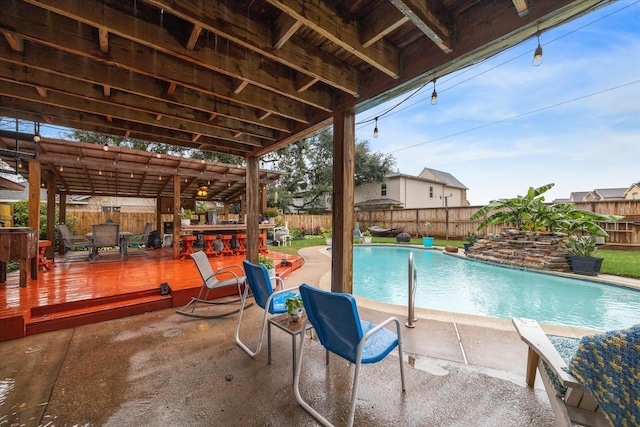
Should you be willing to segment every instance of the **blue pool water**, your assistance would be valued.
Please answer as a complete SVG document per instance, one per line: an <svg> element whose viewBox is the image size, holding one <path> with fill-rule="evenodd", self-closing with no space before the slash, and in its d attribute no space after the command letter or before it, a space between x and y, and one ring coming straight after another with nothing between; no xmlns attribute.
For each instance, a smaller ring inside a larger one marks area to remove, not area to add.
<svg viewBox="0 0 640 427"><path fill-rule="evenodd" d="M616 329L640 323L640 292L627 288L492 265L443 254L439 251L394 246L354 245L353 294L378 301L407 306L408 254L413 251L417 275L416 307L461 313L505 318L520 317L531 318L543 323L602 330Z"/></svg>

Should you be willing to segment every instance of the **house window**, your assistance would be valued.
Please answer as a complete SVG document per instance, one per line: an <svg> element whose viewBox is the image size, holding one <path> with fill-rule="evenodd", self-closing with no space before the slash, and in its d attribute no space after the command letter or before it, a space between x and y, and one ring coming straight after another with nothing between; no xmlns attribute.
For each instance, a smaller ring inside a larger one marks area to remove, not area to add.
<svg viewBox="0 0 640 427"><path fill-rule="evenodd" d="M434 188L435 187L431 186L429 188L429 198L433 198L434 196Z"/></svg>
<svg viewBox="0 0 640 427"><path fill-rule="evenodd" d="M387 194L387 187L385 183L384 183L382 184L381 185L381 196L386 196Z"/></svg>
<svg viewBox="0 0 640 427"><path fill-rule="evenodd" d="M119 206L102 206L102 212L103 212L107 213L120 212L121 207Z"/></svg>
<svg viewBox="0 0 640 427"><path fill-rule="evenodd" d="M638 200L639 196L639 195L637 192L632 194L632 199L634 200Z"/></svg>

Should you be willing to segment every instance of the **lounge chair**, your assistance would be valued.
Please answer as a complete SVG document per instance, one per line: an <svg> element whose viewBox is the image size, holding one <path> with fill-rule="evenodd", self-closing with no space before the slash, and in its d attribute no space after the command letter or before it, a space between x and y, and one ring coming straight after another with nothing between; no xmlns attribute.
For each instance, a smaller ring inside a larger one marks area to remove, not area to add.
<svg viewBox="0 0 640 427"><path fill-rule="evenodd" d="M176 311L176 313L187 316L192 317L209 319L221 317L236 313L240 310L240 308L215 314L207 314L196 312L197 304L218 305L237 303L241 301L242 290L242 286L246 281L246 277L242 269L239 265L231 265L223 267L214 272L205 251L199 251L189 255L194 261L203 281L202 286L197 297L192 297L188 303ZM209 291L229 286L236 286L238 290L238 298L229 300L220 300L215 298L209 299Z"/></svg>
<svg viewBox="0 0 640 427"><path fill-rule="evenodd" d="M359 379L359 372L362 363L375 363L382 360L397 347L399 355L400 375L402 392L406 391L403 364L403 357L400 324L397 318L391 317L377 325L360 319L354 297L350 294L327 292L302 284L299 289L307 316L301 330L306 330L307 322L311 322L320 342L325 349L356 365L355 370L350 409L347 419L347 426L353 426ZM333 425L308 404L301 396L299 387L303 356L305 339L300 342L294 382L294 392L298 403L323 425L328 426ZM386 328L390 323L395 323L395 332ZM330 360L327 356L327 365ZM325 388L316 388L321 391Z"/></svg>
<svg viewBox="0 0 640 427"><path fill-rule="evenodd" d="M558 426L570 427L572 423L587 426L631 426L640 425L640 368L638 364L640 357L640 324L628 329L607 332L583 337L579 342L566 342L557 349L535 320L514 318L513 323L522 340L529 345L526 380L528 386L533 387L535 381L537 368L545 388Z"/></svg>
<svg viewBox="0 0 640 427"><path fill-rule="evenodd" d="M382 228L378 226L372 226L367 228L372 234L373 236L380 237L393 237L402 232L403 232L406 226L401 227L389 228Z"/></svg>
<svg viewBox="0 0 640 427"><path fill-rule="evenodd" d="M89 257L89 253L82 253L78 255L71 255L71 249L84 249L88 251L92 246L92 241L85 236L77 235L72 235L67 225L65 224L57 224L65 247L65 260L70 261L76 259L80 259L87 260Z"/></svg>
<svg viewBox="0 0 640 427"><path fill-rule="evenodd" d="M297 296L294 291L297 287L284 290L284 283L280 277L270 278L267 269L262 265L255 264L245 260L243 264L247 279L248 286L245 287L244 292L242 296L241 307L237 322L235 334L235 341L245 352L253 358L260 352L267 323L267 316L270 314L282 314L287 312L285 302L287 298ZM254 297L256 304L264 310L263 320L256 350L252 351L240 339L239 334L242 317L248 295L250 289ZM271 282L274 278L279 285L281 290L275 291Z"/></svg>

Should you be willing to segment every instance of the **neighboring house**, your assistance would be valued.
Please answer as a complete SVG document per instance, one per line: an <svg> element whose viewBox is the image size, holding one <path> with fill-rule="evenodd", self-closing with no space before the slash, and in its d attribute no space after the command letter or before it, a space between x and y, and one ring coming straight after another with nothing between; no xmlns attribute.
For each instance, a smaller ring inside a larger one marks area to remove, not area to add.
<svg viewBox="0 0 640 427"><path fill-rule="evenodd" d="M468 206L467 197L467 187L449 173L427 168L424 168L422 172L417 176L399 173L388 175L383 183L374 183L364 184L354 189L354 200L356 207L363 208L367 207L378 209L395 207L409 209L415 209L426 208Z"/></svg>
<svg viewBox="0 0 640 427"><path fill-rule="evenodd" d="M156 203L155 199L132 198L122 197L108 197L74 196L68 195L66 204L67 206L67 211L116 212L147 212L151 213L155 212L156 207ZM23 200L28 200L29 194L29 186L28 182L22 182L20 183L25 189L20 191L14 190L0 189L0 204L11 204ZM46 189L40 188L40 201L46 204L47 198L47 194Z"/></svg>
<svg viewBox="0 0 640 427"><path fill-rule="evenodd" d="M599 201L635 200L640 200L640 182L632 184L630 187L624 188L616 188L596 189L589 191L572 192L569 199L557 199L553 201L556 203L564 202L566 201L574 203L582 202Z"/></svg>
<svg viewBox="0 0 640 427"><path fill-rule="evenodd" d="M634 183L626 190L624 194L624 198L627 200L640 200L640 182L636 183Z"/></svg>

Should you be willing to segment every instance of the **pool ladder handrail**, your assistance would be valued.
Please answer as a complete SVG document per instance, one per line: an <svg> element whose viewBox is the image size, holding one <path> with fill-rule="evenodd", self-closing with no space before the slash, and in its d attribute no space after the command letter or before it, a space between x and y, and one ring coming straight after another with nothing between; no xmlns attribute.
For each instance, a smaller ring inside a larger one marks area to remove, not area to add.
<svg viewBox="0 0 640 427"><path fill-rule="evenodd" d="M415 316L415 294L417 287L417 271L414 264L413 252L410 251L408 261L408 318L405 326L409 328L414 328L415 326L414 322L418 320Z"/></svg>

